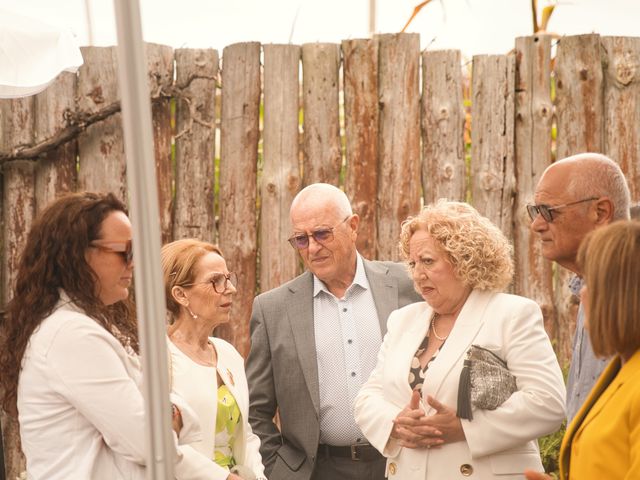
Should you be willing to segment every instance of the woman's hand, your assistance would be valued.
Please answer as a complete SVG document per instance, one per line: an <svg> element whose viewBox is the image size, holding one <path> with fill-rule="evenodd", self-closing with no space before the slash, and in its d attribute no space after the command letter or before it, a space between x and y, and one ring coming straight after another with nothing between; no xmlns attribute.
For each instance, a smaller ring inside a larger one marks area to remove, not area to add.
<svg viewBox="0 0 640 480"><path fill-rule="evenodd" d="M444 443L451 443L465 440L465 436L460 419L457 416L455 410L441 403L431 396L427 396L427 403L436 410L435 414L426 417L425 425L428 425L441 432L441 437Z"/></svg>
<svg viewBox="0 0 640 480"><path fill-rule="evenodd" d="M397 416L394 420L394 424L390 436L398 440L401 446L409 448L428 448L442 444L444 442L441 437L442 432L436 428L427 424L424 410L420 406L420 392L413 391L410 402Z"/></svg>
<svg viewBox="0 0 640 480"><path fill-rule="evenodd" d="M181 413L179 409L176 405L172 404L172 427L178 437L179 437L180 430L182 429L183 424L181 416Z"/></svg>
<svg viewBox="0 0 640 480"><path fill-rule="evenodd" d="M524 473L526 480L552 480L552 477L544 473L537 472L530 470L525 470Z"/></svg>
<svg viewBox="0 0 640 480"><path fill-rule="evenodd" d="M243 480L242 477L239 476L233 473L230 473L227 478L227 480Z"/></svg>

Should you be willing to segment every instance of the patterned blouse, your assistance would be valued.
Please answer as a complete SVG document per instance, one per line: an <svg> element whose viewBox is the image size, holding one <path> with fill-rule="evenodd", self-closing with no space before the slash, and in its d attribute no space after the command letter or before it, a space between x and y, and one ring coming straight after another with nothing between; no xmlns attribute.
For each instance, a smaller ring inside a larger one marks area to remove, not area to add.
<svg viewBox="0 0 640 480"><path fill-rule="evenodd" d="M442 345L436 350L423 369L421 369L419 357L428 347L430 335L429 329L426 335L416 352L412 361L408 377L409 384L412 390L421 390L423 385L426 372L431 364L439 354L445 342L443 341Z"/></svg>
<svg viewBox="0 0 640 480"><path fill-rule="evenodd" d="M230 468L236 465L236 461L233 455L233 446L238 425L240 421L240 411L235 398L226 385L222 384L217 391L217 401L218 403L217 410L214 461L222 467Z"/></svg>

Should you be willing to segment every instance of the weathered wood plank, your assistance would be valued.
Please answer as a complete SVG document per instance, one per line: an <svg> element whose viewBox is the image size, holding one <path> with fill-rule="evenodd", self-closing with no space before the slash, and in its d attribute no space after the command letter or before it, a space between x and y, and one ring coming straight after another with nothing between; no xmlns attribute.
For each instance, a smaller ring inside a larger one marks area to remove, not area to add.
<svg viewBox="0 0 640 480"><path fill-rule="evenodd" d="M580 35L561 38L558 46L555 64L556 92L557 141L556 143L557 159L583 152L598 152L603 153L604 149L603 75L602 71L600 35ZM561 360L571 359L571 348L574 334L578 299L572 295L568 287L568 280L572 273L558 265L555 276L555 302L558 313L558 354Z"/></svg>
<svg viewBox="0 0 640 480"><path fill-rule="evenodd" d="M79 159L78 186L81 190L112 192L126 202L126 168L121 113L117 112L102 121L89 126L78 138ZM79 111L91 114L119 101L116 47L81 47L84 63L79 70L77 107Z"/></svg>
<svg viewBox="0 0 640 480"><path fill-rule="evenodd" d="M302 45L303 85L303 113L304 117L303 150L303 185L319 182L324 182L338 186L342 160L340 137L339 110L339 49L338 44L320 43Z"/></svg>
<svg viewBox="0 0 640 480"><path fill-rule="evenodd" d="M152 125L154 141L154 153L156 169L161 233L163 243L170 241L172 237L173 204L172 197L172 188L174 177L171 155L172 130L171 123L171 101L169 97L162 94L170 89L173 84L173 66L174 56L173 49L169 46L147 43L145 49L147 60L149 90L152 97L158 97L152 104Z"/></svg>
<svg viewBox="0 0 640 480"><path fill-rule="evenodd" d="M472 173L471 184L472 200L475 207L499 227L510 240L513 234L512 229L513 204L515 183L514 172L514 103L515 55L479 55L473 57L473 76L472 83L473 99L472 108L473 118L471 168Z"/></svg>
<svg viewBox="0 0 640 480"><path fill-rule="evenodd" d="M74 139L45 154L37 161L35 172L35 206L37 212L41 211L44 207L62 193L76 191L77 175L77 143ZM35 97L35 142L39 143L58 134L68 126L68 114L75 111L75 100L77 84L77 77L74 73L62 72L48 88Z"/></svg>
<svg viewBox="0 0 640 480"><path fill-rule="evenodd" d="M430 203L440 198L465 202L466 184L466 172L464 138L464 128L465 116L463 107L462 86L461 53L457 50L427 51L422 52L422 95L421 99L422 157L422 181L425 203Z"/></svg>
<svg viewBox="0 0 640 480"><path fill-rule="evenodd" d="M596 34L563 37L558 43L555 67L556 90L557 146L557 159L583 152L595 152L604 153L603 137L605 116L603 110L603 77L601 61L600 37Z"/></svg>
<svg viewBox="0 0 640 480"><path fill-rule="evenodd" d="M231 313L232 323L221 330L220 335L230 341L244 355L248 354L249 336L249 322L253 297L255 293L256 281L257 224L256 217L257 171L259 128L260 84L260 43L253 42L235 44L225 48L223 52L222 87L222 113L220 179L220 213L219 242L227 260L229 268L239 273L238 291Z"/></svg>
<svg viewBox="0 0 640 480"><path fill-rule="evenodd" d="M291 233L289 209L294 196L300 190L301 180L299 158L299 69L301 50L299 46L291 45L264 45L264 110L263 147L264 155L263 168L260 183L260 291L267 291L296 276L298 265L298 257L286 240Z"/></svg>
<svg viewBox="0 0 640 480"><path fill-rule="evenodd" d="M18 160L6 163L3 167L3 217L4 221L3 238L4 252L3 261L4 301L7 302L11 297L11 291L14 283L20 256L29 230L35 215L35 162L27 160Z"/></svg>
<svg viewBox="0 0 640 480"><path fill-rule="evenodd" d="M546 330L552 340L557 340L557 332L558 328L553 295L552 264L542 256L539 236L530 230L530 220L525 207L527 203L533 203L535 188L545 168L551 164L551 151L553 110L551 96L551 38L548 34L516 38L515 124L515 161L516 191L514 215L515 293L535 300L542 309Z"/></svg>
<svg viewBox="0 0 640 480"><path fill-rule="evenodd" d="M360 222L357 243L358 251L367 258L375 258L376 252L377 228L378 154L379 126L378 103L378 53L377 42L372 39L342 41L345 124L346 164L345 191L349 198L355 213L360 216Z"/></svg>
<svg viewBox="0 0 640 480"><path fill-rule="evenodd" d="M2 272L2 304L6 305L11 297L20 255L35 214L35 187L34 160L12 161L4 164L2 174L3 183L2 212L3 223L2 242L3 251L1 268ZM0 101L0 151L8 153L18 146L30 145L34 142L35 110L34 96L18 99ZM7 478L16 478L25 468L25 460L21 450L18 422L16 418L8 415L3 411L1 415L4 455L4 462Z"/></svg>
<svg viewBox="0 0 640 480"><path fill-rule="evenodd" d="M420 145L419 34L381 34L375 37L379 43L379 169L377 225L377 258L394 261L399 258L398 243L401 223L406 217L417 213L421 203L420 167Z"/></svg>
<svg viewBox="0 0 640 480"><path fill-rule="evenodd" d="M3 167L3 217L4 221L3 238L4 254L2 262L2 277L4 281L3 289L4 293L3 302L5 306L12 296L12 289L14 284L19 263L19 259L35 214L35 162L28 160L18 160L6 163ZM7 478L16 478L25 468L25 460L22 454L17 419L2 412L2 426L5 468L7 473ZM16 137L24 137L21 133Z"/></svg>
<svg viewBox="0 0 640 480"><path fill-rule="evenodd" d="M0 101L0 151L7 154L17 147L31 145L34 139L34 96L16 99Z"/></svg>
<svg viewBox="0 0 640 480"><path fill-rule="evenodd" d="M619 163L626 176L631 192L631 196L634 203L640 201L640 37L602 37L601 42L603 47L604 61L604 95L605 127L604 150L606 154Z"/></svg>
<svg viewBox="0 0 640 480"><path fill-rule="evenodd" d="M215 172L214 168L215 142L216 88L219 59L217 50L209 49L179 49L175 51L176 69L176 86L178 93L176 100L176 126L175 149L176 176L175 187L175 214L173 226L173 239L195 238L214 243L216 236L214 197Z"/></svg>

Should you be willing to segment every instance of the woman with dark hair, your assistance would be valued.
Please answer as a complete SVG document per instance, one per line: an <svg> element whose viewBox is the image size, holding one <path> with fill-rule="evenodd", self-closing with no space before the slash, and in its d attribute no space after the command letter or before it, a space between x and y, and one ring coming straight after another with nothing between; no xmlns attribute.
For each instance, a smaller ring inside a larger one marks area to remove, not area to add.
<svg viewBox="0 0 640 480"><path fill-rule="evenodd" d="M211 460L217 472L210 480L265 479L261 456L259 452L260 440L253 432L248 422L249 396L243 358L229 342L211 336L214 328L230 321L230 313L237 282L236 274L229 271L221 251L215 245L194 239L183 239L169 243L162 248L162 262L167 306L169 317L168 337L172 389L189 403L198 418L203 435L201 440L190 444L194 449Z"/></svg>
<svg viewBox="0 0 640 480"><path fill-rule="evenodd" d="M22 446L30 479L79 479L108 480L145 478L145 412L140 388L142 376L137 352L139 347L136 323L128 298L133 273L131 227L124 204L112 194L86 193L66 194L48 206L33 224L20 259L15 286L0 336L0 363L3 409L18 416ZM204 457L178 451L176 469L177 478L210 478L210 468ZM180 421L174 418L175 429L179 430Z"/></svg>

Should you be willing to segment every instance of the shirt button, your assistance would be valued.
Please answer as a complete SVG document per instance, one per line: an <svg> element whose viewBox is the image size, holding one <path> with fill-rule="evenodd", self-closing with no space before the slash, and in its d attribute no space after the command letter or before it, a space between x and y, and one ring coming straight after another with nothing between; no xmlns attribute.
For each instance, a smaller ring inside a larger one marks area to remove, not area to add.
<svg viewBox="0 0 640 480"><path fill-rule="evenodd" d="M347 308L345 306L343 309L343 312L347 312Z"/></svg>
<svg viewBox="0 0 640 480"><path fill-rule="evenodd" d="M354 377L356 376L356 372L351 372L351 376Z"/></svg>
<svg viewBox="0 0 640 480"><path fill-rule="evenodd" d="M349 339L347 340L348 344L352 344L353 342L353 340L351 339Z"/></svg>

